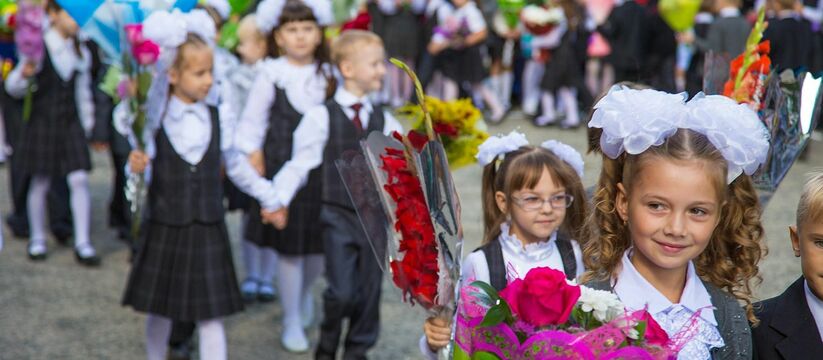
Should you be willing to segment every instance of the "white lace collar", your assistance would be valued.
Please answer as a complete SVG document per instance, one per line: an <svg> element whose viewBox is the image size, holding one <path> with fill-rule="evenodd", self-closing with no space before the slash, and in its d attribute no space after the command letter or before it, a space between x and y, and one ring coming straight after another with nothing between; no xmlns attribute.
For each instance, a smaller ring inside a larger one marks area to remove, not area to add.
<svg viewBox="0 0 823 360"><path fill-rule="evenodd" d="M500 228L501 232L499 240L504 252L506 252L528 261L535 262L547 259L553 254L556 248L555 242L557 233L556 231L545 241L525 245L518 239L516 235L510 232L510 227L509 223L503 223Z"/></svg>

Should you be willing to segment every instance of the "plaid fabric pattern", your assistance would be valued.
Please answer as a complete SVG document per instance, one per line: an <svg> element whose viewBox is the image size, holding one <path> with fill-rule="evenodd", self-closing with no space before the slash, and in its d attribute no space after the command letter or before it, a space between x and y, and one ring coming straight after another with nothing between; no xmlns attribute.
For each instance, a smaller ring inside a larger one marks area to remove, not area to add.
<svg viewBox="0 0 823 360"><path fill-rule="evenodd" d="M214 224L193 223L185 226L171 226L149 221L144 228L143 244L132 267L124 297L123 304L132 307L137 311L155 314L179 321L197 321L223 317L243 310L243 303L239 291L233 264L228 235L224 221Z"/></svg>
<svg viewBox="0 0 823 360"><path fill-rule="evenodd" d="M351 210L355 210L335 163L338 158L347 150L359 150L359 141L364 138L372 131L382 132L384 127L383 111L381 107L375 106L369 118L367 129L358 134L351 120L346 115L340 105L331 99L326 102L329 118L329 137L324 152L323 162L321 166L323 175L323 203L331 204Z"/></svg>
<svg viewBox="0 0 823 360"><path fill-rule="evenodd" d="M288 227L281 231L270 225L263 224L260 215L260 204L253 200L249 210L249 218L245 233L246 239L260 246L270 247L284 255L296 255L317 254L323 252L323 244L321 236L321 229L318 225L322 197L321 170L318 168L311 171L306 185L298 191L289 207ZM267 178L272 178L291 157L293 134L303 116L289 103L284 89L276 88L276 97L270 113L270 120L263 148Z"/></svg>
<svg viewBox="0 0 823 360"><path fill-rule="evenodd" d="M214 223L222 221L224 216L222 181L220 173L221 154L219 117L216 108L210 107L212 135L209 147L198 165L191 165L181 158L175 151L163 128L157 131L156 139L157 153L152 163L154 174L149 190L148 200L149 216L153 221L170 225L182 226L193 222Z"/></svg>
<svg viewBox="0 0 823 360"><path fill-rule="evenodd" d="M50 55L46 52L41 71L34 77L34 92L30 119L23 125L18 146L15 150L20 162L22 173L51 176L63 176L75 170L91 170L90 155L85 132L80 121L75 96L75 85L77 74L75 73L69 81L63 81L54 69Z"/></svg>

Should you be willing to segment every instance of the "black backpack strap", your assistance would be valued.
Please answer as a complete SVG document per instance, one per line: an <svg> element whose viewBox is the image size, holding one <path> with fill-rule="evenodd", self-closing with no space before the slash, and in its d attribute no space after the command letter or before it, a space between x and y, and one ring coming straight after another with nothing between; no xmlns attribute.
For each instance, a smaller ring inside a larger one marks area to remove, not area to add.
<svg viewBox="0 0 823 360"><path fill-rule="evenodd" d="M570 280L575 279L577 275L577 264L572 243L565 235L563 232L559 232L555 241L557 245L561 258L565 275Z"/></svg>
<svg viewBox="0 0 823 360"><path fill-rule="evenodd" d="M484 253L489 271L489 276L492 287L496 289L498 292L503 290L507 285L506 266L503 257L502 248L498 240L496 239L478 248Z"/></svg>

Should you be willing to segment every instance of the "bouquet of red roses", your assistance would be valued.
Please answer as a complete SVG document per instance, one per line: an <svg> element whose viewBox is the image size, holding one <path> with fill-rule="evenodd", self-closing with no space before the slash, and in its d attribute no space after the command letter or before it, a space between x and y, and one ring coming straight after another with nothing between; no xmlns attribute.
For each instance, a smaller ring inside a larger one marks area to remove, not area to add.
<svg viewBox="0 0 823 360"><path fill-rule="evenodd" d="M646 310L627 311L614 293L593 289L568 282L562 272L544 267L530 270L523 279L514 280L500 294L485 282L475 282L461 289L461 306L458 312L455 340L458 347L455 353L455 359L657 359L672 359L692 336L699 312L693 315L691 321L671 339Z"/></svg>
<svg viewBox="0 0 823 360"><path fill-rule="evenodd" d="M418 304L430 314L451 319L456 307L456 291L462 254L462 231L459 219L459 201L451 176L446 152L438 134L434 131L427 101L420 103L425 126L425 134L413 131L404 136L398 133L388 136L374 131L361 143L362 151L344 153L336 163L364 229L384 271L390 273L393 282L403 293L404 299L413 305ZM415 82L418 100L426 98L415 74L402 62L391 59L394 64L404 69Z"/></svg>

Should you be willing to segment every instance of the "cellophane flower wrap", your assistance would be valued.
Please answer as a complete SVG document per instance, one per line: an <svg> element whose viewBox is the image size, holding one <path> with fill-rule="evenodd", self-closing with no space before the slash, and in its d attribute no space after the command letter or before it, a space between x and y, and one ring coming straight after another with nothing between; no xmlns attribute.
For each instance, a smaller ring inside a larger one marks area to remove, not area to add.
<svg viewBox="0 0 823 360"><path fill-rule="evenodd" d="M536 360L559 359L673 359L695 329L696 316L671 339L646 310L627 311L614 293L593 289L567 281L563 272L540 266L529 271L523 279L516 279L499 293L487 283L476 281L461 288L461 303L457 315L455 359L529 359Z"/></svg>
<svg viewBox="0 0 823 360"><path fill-rule="evenodd" d="M762 205L766 205L796 160L800 157L811 138L812 130L816 128L820 115L821 101L823 97L821 78L815 78L810 72L791 69L779 73L773 72L768 54L771 46L768 41L762 41L763 33L767 25L764 20L765 14L762 8L758 15L757 21L748 38L744 53L731 60L720 55L709 53L706 58L706 71L704 75L704 92L708 94L723 94L741 103L745 103L754 109L767 128L770 138L770 145L766 161L752 177Z"/></svg>
<svg viewBox="0 0 823 360"><path fill-rule="evenodd" d="M452 178L442 136L435 133L428 106L431 100L420 104L424 120L425 133L413 131L406 135L395 133L389 136L373 131L361 144L362 151L346 152L336 163L365 232L383 270L389 274L395 286L402 292L404 300L426 310L426 315L452 319L457 305L457 286L462 255L462 233L459 202ZM402 62L391 59L394 64L402 68L413 78L419 99L426 99L416 75ZM441 358L452 358L449 348L440 353Z"/></svg>
<svg viewBox="0 0 823 360"><path fill-rule="evenodd" d="M143 37L143 24L126 24L124 29L129 51L122 54L122 63L123 73L117 87L117 97L128 102L130 111L134 116L131 126L131 132L134 136L139 151L145 149L145 140L143 136L147 121L146 103L153 76L152 66L158 62L161 50L158 44ZM132 236L137 237L141 222L143 204L147 191L144 177L139 174L134 174L127 180L126 191L126 196L131 205L132 221Z"/></svg>
<svg viewBox="0 0 823 360"><path fill-rule="evenodd" d="M765 7L759 11L757 20L747 40L744 52L731 61L729 78L724 85L723 94L741 103L748 103L753 109L758 110L762 108L762 101L766 79L770 72L771 62L768 55L770 51L770 41L761 41L767 25L765 21Z"/></svg>
<svg viewBox="0 0 823 360"><path fill-rule="evenodd" d="M446 151L449 164L451 168L456 169L474 163L478 148L488 136L481 112L473 105L471 99L462 99L450 101L445 101L426 95L425 102L433 124L433 130L440 138ZM399 114L412 120L412 129L416 132L415 139L421 138L425 140L426 124L426 117L420 107L412 104L398 109Z"/></svg>
<svg viewBox="0 0 823 360"><path fill-rule="evenodd" d="M38 0L24 0L19 3L15 23L15 30L14 37L17 50L20 56L25 57L27 61L33 64L40 64L44 58L45 52L45 45L43 39L43 25L45 18L45 12L42 1ZM23 105L23 120L28 121L31 115L33 94L37 89L33 79L28 79L29 82Z"/></svg>

